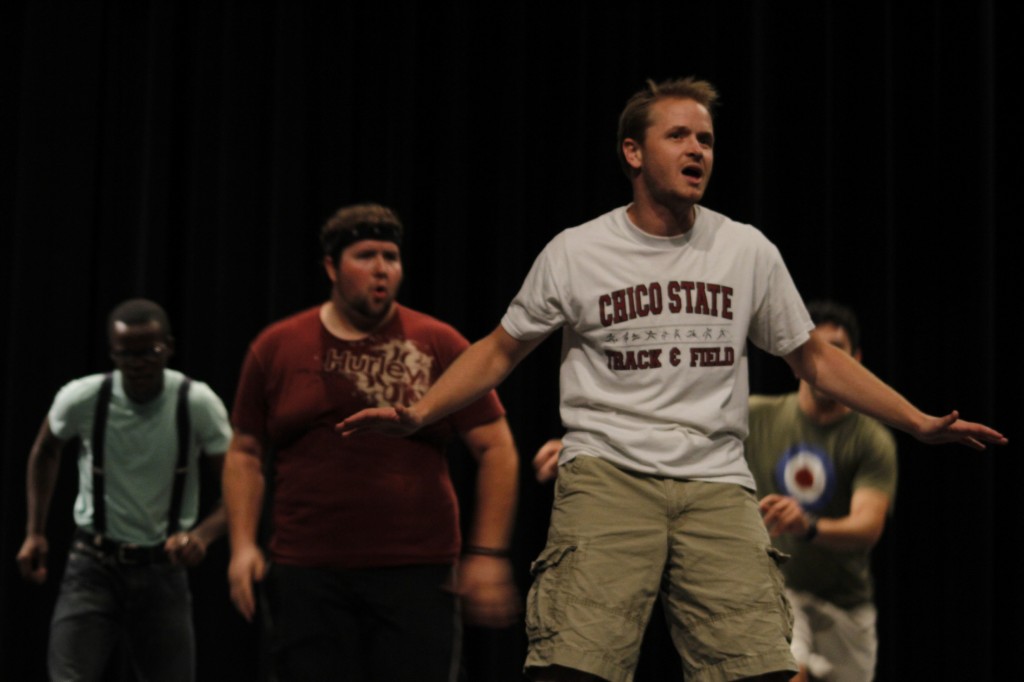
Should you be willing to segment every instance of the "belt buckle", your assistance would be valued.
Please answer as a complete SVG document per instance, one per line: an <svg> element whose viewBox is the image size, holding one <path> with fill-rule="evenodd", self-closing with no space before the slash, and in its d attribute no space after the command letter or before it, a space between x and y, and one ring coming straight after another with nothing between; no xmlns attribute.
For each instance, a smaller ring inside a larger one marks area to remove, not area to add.
<svg viewBox="0 0 1024 682"><path fill-rule="evenodd" d="M129 557L129 552L138 549L138 546L133 544L122 544L117 546L115 555L117 562L122 564L131 565L139 563L137 559L133 559Z"/></svg>

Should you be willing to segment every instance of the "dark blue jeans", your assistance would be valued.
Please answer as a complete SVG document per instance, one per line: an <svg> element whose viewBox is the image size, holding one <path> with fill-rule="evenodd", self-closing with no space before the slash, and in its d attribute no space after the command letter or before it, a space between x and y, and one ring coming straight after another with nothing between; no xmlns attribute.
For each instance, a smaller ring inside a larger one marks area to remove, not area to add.
<svg viewBox="0 0 1024 682"><path fill-rule="evenodd" d="M305 568L273 564L265 582L271 625L271 657L278 682L450 682L457 677L460 657L461 629L457 600L451 589L452 567L446 565L412 566L354 570Z"/></svg>
<svg viewBox="0 0 1024 682"><path fill-rule="evenodd" d="M120 646L139 682L188 682L194 679L195 655L191 602L185 568L164 563L139 566L122 565L87 550L73 548L70 553L51 624L48 661L49 674L55 682L99 680L108 666L112 654Z"/></svg>

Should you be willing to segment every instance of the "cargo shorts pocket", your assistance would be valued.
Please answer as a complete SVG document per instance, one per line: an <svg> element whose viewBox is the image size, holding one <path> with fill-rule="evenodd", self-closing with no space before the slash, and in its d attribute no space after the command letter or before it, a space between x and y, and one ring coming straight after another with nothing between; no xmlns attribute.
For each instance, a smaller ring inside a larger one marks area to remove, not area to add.
<svg viewBox="0 0 1024 682"><path fill-rule="evenodd" d="M532 564L530 569L533 580L527 599L526 628L528 639L532 642L552 637L559 632L564 622L566 609L566 601L570 594L572 566L580 548L578 542L570 539L553 539Z"/></svg>

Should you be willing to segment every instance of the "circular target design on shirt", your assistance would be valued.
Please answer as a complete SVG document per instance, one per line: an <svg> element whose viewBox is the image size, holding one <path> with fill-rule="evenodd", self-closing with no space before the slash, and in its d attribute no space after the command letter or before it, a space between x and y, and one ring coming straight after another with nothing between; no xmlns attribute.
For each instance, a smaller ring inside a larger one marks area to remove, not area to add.
<svg viewBox="0 0 1024 682"><path fill-rule="evenodd" d="M835 482L835 471L831 460L824 451L816 446L800 443L787 450L778 462L775 471L776 484L780 492L797 500L805 510L817 511L823 508L831 498Z"/></svg>

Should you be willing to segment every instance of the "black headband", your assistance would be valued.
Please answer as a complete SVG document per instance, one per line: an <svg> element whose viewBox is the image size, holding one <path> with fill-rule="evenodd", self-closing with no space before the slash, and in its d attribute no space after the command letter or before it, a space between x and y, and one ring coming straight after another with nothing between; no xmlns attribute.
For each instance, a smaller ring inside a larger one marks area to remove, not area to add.
<svg viewBox="0 0 1024 682"><path fill-rule="evenodd" d="M326 252L335 258L346 248L357 241L368 240L390 241L400 246L402 238L402 230L399 226L392 223L367 223L363 222L346 229L335 231L326 238Z"/></svg>

